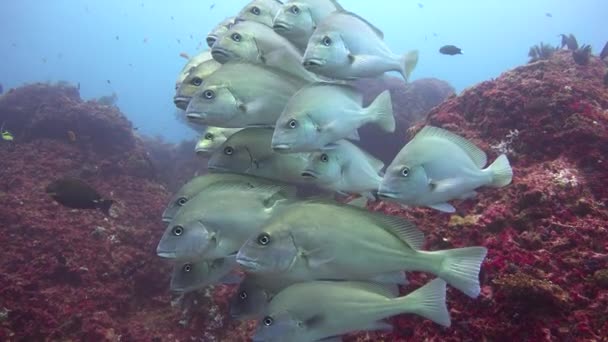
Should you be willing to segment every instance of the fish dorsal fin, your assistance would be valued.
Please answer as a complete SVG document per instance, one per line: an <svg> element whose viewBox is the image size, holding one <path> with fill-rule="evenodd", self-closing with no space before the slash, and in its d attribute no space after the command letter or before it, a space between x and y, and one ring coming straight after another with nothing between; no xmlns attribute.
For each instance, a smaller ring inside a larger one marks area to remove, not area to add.
<svg viewBox="0 0 608 342"><path fill-rule="evenodd" d="M343 14L352 16L362 21L370 27L380 39L384 40L384 35L382 31L378 28L362 17L352 12L341 10L343 11L338 11Z"/></svg>
<svg viewBox="0 0 608 342"><path fill-rule="evenodd" d="M432 126L426 126L418 132L414 138L433 137L439 137L447 140L455 144L463 150L474 162L479 168L483 168L487 163L487 157L484 151L477 147L473 143L462 137L444 129Z"/></svg>
<svg viewBox="0 0 608 342"><path fill-rule="evenodd" d="M399 295L399 291L397 286L393 284L382 284L374 282L347 281L339 284L346 287L360 290L377 294L383 296L387 298L394 298Z"/></svg>
<svg viewBox="0 0 608 342"><path fill-rule="evenodd" d="M412 223L407 220L398 217L385 215L384 214L374 213L374 219L382 223L385 228L406 243L412 248L416 250L421 249L424 243L424 234Z"/></svg>
<svg viewBox="0 0 608 342"><path fill-rule="evenodd" d="M338 0L330 0L331 3L336 7L336 11L340 11L344 12L345 11L343 7L336 1Z"/></svg>

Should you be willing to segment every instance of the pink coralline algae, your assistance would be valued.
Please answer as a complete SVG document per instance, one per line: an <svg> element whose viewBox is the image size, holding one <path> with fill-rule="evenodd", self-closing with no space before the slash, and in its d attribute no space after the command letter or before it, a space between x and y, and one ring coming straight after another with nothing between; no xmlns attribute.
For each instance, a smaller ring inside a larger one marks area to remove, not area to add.
<svg viewBox="0 0 608 342"><path fill-rule="evenodd" d="M575 64L570 53L558 51L549 59L522 66L473 87L431 109L427 117L420 115L412 128L399 130L405 140L426 124L442 127L464 136L488 152L489 161L505 152L513 164L514 182L502 189L481 189L477 198L454 202L458 213L446 214L424 208L405 208L386 202L369 203L369 209L411 219L427 234L425 249L433 250L479 245L489 248L480 276L482 289L480 297L472 299L451 288L447 291L452 326L446 329L414 315L400 315L389 320L394 324L393 332L366 332L347 335L344 341L599 341L608 336L608 175L605 164L608 153L608 90L601 84L605 66L594 56L585 67ZM176 299L167 291L170 267L155 255L155 246L164 229L159 218L169 196L160 160L174 160L164 149L145 149L149 145L133 134L130 124L116 108L81 100L74 88L31 84L0 97L0 119L15 136L15 143L0 145L0 220L3 230L0 240L3 255L0 265L0 340L175 341L247 341L253 330L253 322L235 322L228 318L227 300L234 292L234 286L216 286ZM44 194L45 184L64 174L76 174L92 184L100 193L117 201L108 217L95 210L73 210L57 205ZM411 284L401 290L404 294L429 281L434 276L414 271L408 275ZM76 133L76 142L66 138L67 129Z"/></svg>

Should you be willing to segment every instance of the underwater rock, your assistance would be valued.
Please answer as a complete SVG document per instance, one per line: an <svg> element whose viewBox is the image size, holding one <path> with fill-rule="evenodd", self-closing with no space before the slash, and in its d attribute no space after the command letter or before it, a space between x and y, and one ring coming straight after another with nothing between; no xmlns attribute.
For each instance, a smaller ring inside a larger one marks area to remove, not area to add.
<svg viewBox="0 0 608 342"><path fill-rule="evenodd" d="M0 220L3 231L0 247L3 256L0 268L0 341L78 340L85 341L152 340L189 340L193 337L213 336L220 340L240 340L246 329L238 329L241 323L229 321L225 315L216 313L228 312L227 299L232 295L220 288L216 291L221 297L214 298L211 292L196 294L196 307L191 311L193 327L183 328L177 323L184 318L182 307L171 307L172 296L168 290L171 266L158 258L154 252L158 240L164 229L160 216L170 195L150 163L142 141L135 135L128 120L114 107L81 101L76 88L38 84L18 88L0 97L0 121L16 136L13 142L0 141ZM57 203L45 193L45 185L62 175L79 176L101 193L116 200L108 216L97 210L70 209ZM77 139L73 142L65 135L67 130L75 131ZM190 159L194 159L191 145L188 149Z"/></svg>
<svg viewBox="0 0 608 342"><path fill-rule="evenodd" d="M604 311L608 304L608 292L605 287L605 271L608 267L608 195L606 166L608 153L608 94L602 84L604 65L597 57L591 56L587 66L579 67L573 59L571 51L557 51L551 58L515 68L490 81L484 82L466 90L459 97L452 97L430 111L426 121L408 130L410 139L425 123L442 127L469 139L488 153L488 160L493 160L499 153L507 153L514 170L513 184L503 189L481 189L477 198L455 203L460 212L451 215L439 214L425 208L403 209L397 205L381 202L369 207L388 214L401 216L415 222L427 235L426 248L433 250L482 244L489 250L480 275L482 294L472 302L454 291L448 291L448 306L452 315L452 327L442 331L409 317L397 317L395 330L386 340L483 340L506 341L541 340L600 340L608 334ZM418 287L430 279L427 275L408 274L408 279ZM369 339L380 338L381 334L371 334Z"/></svg>
<svg viewBox="0 0 608 342"><path fill-rule="evenodd" d="M355 143L383 161L387 165L404 145L406 137L405 132L413 123L424 119L429 110L450 96L454 94L454 88L444 81L432 78L421 79L405 84L401 78L386 77L378 79L362 79L354 82L354 86L363 93L364 101L364 106L368 106L380 93L387 89L390 91L396 124L396 129L394 133L388 133L373 125L367 125L359 129L360 141Z"/></svg>

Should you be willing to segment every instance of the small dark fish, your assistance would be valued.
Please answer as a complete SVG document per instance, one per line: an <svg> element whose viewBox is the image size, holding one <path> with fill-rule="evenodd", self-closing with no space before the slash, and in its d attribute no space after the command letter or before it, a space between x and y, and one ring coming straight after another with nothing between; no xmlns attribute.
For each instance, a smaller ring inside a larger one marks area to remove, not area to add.
<svg viewBox="0 0 608 342"><path fill-rule="evenodd" d="M12 43L11 46L13 47L17 47L17 44L16 43Z"/></svg>
<svg viewBox="0 0 608 342"><path fill-rule="evenodd" d="M193 35L191 33L190 35L190 39L193 39Z"/></svg>
<svg viewBox="0 0 608 342"><path fill-rule="evenodd" d="M107 84L111 84L111 82L108 78L108 80L106 80Z"/></svg>
<svg viewBox="0 0 608 342"><path fill-rule="evenodd" d="M172 20L174 20L174 17L172 16L169 18Z"/></svg>
<svg viewBox="0 0 608 342"><path fill-rule="evenodd" d="M46 192L56 201L66 207L77 209L101 209L107 216L114 201L111 200L103 199L96 190L79 179L66 177L54 181L46 187Z"/></svg>
<svg viewBox="0 0 608 342"><path fill-rule="evenodd" d="M546 14L545 12L545 16L551 18L553 17L551 13L547 12Z"/></svg>
<svg viewBox="0 0 608 342"><path fill-rule="evenodd" d="M42 60L43 63L46 63L47 62L47 58L45 57L43 57Z"/></svg>
<svg viewBox="0 0 608 342"><path fill-rule="evenodd" d="M210 5L209 10L211 10L215 7L215 3L214 3Z"/></svg>
<svg viewBox="0 0 608 342"><path fill-rule="evenodd" d="M81 85L79 81L77 84L77 89L80 90L81 89Z"/></svg>
<svg viewBox="0 0 608 342"><path fill-rule="evenodd" d="M0 94L3 94L3 87L1 83L0 86Z"/></svg>
<svg viewBox="0 0 608 342"><path fill-rule="evenodd" d="M177 43L180 44L181 44L181 40L180 39L176 39Z"/></svg>
<svg viewBox="0 0 608 342"><path fill-rule="evenodd" d="M118 42L119 39L119 36L117 35L116 34L115 38Z"/></svg>
<svg viewBox="0 0 608 342"><path fill-rule="evenodd" d="M607 56L608 58L608 41L604 46L599 56L601 60L604 60Z"/></svg>
<svg viewBox="0 0 608 342"><path fill-rule="evenodd" d="M439 50L440 53L446 55L453 55L462 54L462 53L461 49L453 45L446 45L442 47Z"/></svg>
<svg viewBox="0 0 608 342"><path fill-rule="evenodd" d="M425 6L421 3L417 3L417 5L419 8L423 8Z"/></svg>
<svg viewBox="0 0 608 342"><path fill-rule="evenodd" d="M433 32L433 36L436 37L439 35L435 32Z"/></svg>

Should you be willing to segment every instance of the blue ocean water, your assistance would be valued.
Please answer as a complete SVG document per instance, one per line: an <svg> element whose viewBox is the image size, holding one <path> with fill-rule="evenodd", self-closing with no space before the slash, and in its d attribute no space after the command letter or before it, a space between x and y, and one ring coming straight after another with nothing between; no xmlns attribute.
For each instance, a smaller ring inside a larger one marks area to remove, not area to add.
<svg viewBox="0 0 608 342"><path fill-rule="evenodd" d="M193 137L195 133L175 119L173 101L175 78L186 61L178 55L182 52L192 55L206 47L204 39L208 31L224 18L235 14L248 0L221 1L217 0L143 1L110 0L100 1L57 0L51 1L29 0L12 1L4 0L0 5L0 57L0 82L6 90L26 83L64 80L74 84L80 84L82 96L86 99L117 93L119 107L142 133L161 136L174 142ZM533 1L517 0L456 1L452 0L380 0L376 1L340 0L342 6L361 15L384 31L386 41L396 54L413 49L420 50L420 61L411 79L435 77L448 81L459 91L474 84L497 76L505 70L526 62L529 47L542 41L555 45L559 43L558 33L574 33L581 44L591 44L598 53L608 37L605 21L608 5L606 0L537 0ZM453 44L462 48L464 55L451 57L439 54L437 50L444 44Z"/></svg>

